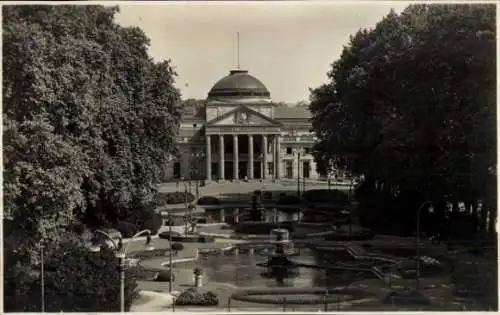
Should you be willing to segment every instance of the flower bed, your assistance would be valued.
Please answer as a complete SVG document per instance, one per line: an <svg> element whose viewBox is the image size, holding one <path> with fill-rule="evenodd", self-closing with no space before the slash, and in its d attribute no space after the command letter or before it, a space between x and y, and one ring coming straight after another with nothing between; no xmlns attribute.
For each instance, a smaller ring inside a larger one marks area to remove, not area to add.
<svg viewBox="0 0 500 315"><path fill-rule="evenodd" d="M286 304L308 304L310 305L326 303L334 303L359 299L370 296L372 295L363 290L355 288L337 288L328 290L324 288L313 288L309 289L305 288L269 288L267 289L251 290L239 292L231 296L231 298L240 301L267 304L282 304L286 298ZM303 295L312 295L312 297L306 298ZM325 292L326 296L326 302L325 299Z"/></svg>
<svg viewBox="0 0 500 315"><path fill-rule="evenodd" d="M190 288L179 295L175 300L175 305L178 306L217 306L219 302L218 297L214 293L210 291L203 293L194 288Z"/></svg>
<svg viewBox="0 0 500 315"><path fill-rule="evenodd" d="M130 258L135 258L143 260L143 259L147 259L156 257L160 257L169 255L169 249L162 248L158 248L158 249L139 251L132 252L127 256Z"/></svg>
<svg viewBox="0 0 500 315"><path fill-rule="evenodd" d="M235 233L246 234L256 234L254 235L270 234L272 229L281 228L288 229L291 234L295 231L295 226L293 222L281 222L279 223L264 223L248 224L242 223L237 225L234 229Z"/></svg>

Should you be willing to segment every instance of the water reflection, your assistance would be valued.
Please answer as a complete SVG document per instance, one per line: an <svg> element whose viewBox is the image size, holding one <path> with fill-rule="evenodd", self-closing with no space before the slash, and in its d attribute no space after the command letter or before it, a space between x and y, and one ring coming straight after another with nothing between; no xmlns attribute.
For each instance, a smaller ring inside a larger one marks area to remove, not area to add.
<svg viewBox="0 0 500 315"><path fill-rule="evenodd" d="M255 255L242 254L238 255L223 255L213 254L200 257L200 261L181 264L177 268L181 268L191 269L197 266L203 268L205 281L212 282L226 283L242 287L296 287L303 288L319 286L326 287L344 286L354 281L374 277L370 272L351 272L343 270L327 270L320 268L315 269L306 267L286 268L273 267L265 268L257 266L257 264L265 264L267 261L266 257ZM316 264L322 266L335 264L335 260L332 260L332 255L317 255L314 251L302 249L300 256L294 258L294 262L298 264L303 264L312 265ZM341 252L339 257L345 257Z"/></svg>

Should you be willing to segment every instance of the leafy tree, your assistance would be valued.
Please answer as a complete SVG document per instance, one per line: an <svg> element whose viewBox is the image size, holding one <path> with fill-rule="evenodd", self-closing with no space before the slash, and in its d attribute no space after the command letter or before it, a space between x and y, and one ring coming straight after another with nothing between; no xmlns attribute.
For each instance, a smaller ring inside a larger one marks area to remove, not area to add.
<svg viewBox="0 0 500 315"><path fill-rule="evenodd" d="M179 125L179 92L173 85L174 72L169 62L154 63L146 52L150 42L140 29L120 27L112 21L117 9L98 6L5 6L4 11L4 70L4 124L6 132L6 148L4 152L6 187L6 210L14 218L25 213L40 214L42 210L32 211L31 207L43 207L44 216L55 213L80 211L90 217L89 223L114 222L126 212L132 201L138 198L145 202L151 201L162 167L175 147L174 135ZM27 222L37 217L32 215Z"/></svg>
<svg viewBox="0 0 500 315"><path fill-rule="evenodd" d="M119 262L112 250L104 247L97 253L89 251L78 243L73 241L64 241L58 245L56 250L50 255L45 257L44 275L45 283L45 311L52 312L98 312L111 311L118 312L120 308L120 281ZM40 311L41 299L41 279L39 271L34 273L25 285L30 290L27 295L11 295L12 291L6 291L6 310L11 311ZM136 280L133 270L128 270L125 279L125 306L128 311L133 300L138 295Z"/></svg>
<svg viewBox="0 0 500 315"><path fill-rule="evenodd" d="M196 99L191 98L184 100L183 100L181 104L182 110L182 114L185 115L198 117L204 113L205 109L205 100L200 100Z"/></svg>
<svg viewBox="0 0 500 315"><path fill-rule="evenodd" d="M496 204L496 188L495 169L496 157L495 66L495 12L494 5L411 5L399 15L392 11L371 30L361 30L351 37L339 60L334 62L328 75L330 82L311 91L311 109L313 113L313 129L319 139L315 155L324 169L333 165L341 168L345 166L356 175L364 174L373 191L391 195L387 202L405 190L416 190L420 199L466 201L468 207L479 199L488 200L488 206L494 208ZM408 217L413 217L419 205L412 196L405 204Z"/></svg>
<svg viewBox="0 0 500 315"><path fill-rule="evenodd" d="M3 6L3 57L4 183L4 207L12 232L9 238L4 240L4 249L12 253L12 259L6 260L6 270L23 269L15 274L26 279L10 278L17 283L28 282L32 266L38 266L41 240L51 240L54 245L47 248L47 256L52 255L58 244L72 228L75 222L83 222L91 226L116 226L121 220L134 224L136 230L157 225L151 207L161 169L175 149L174 136L178 130L180 115L180 95L174 84L175 73L169 60L156 63L147 55L149 40L139 28L118 26L114 21L117 7L56 5Z"/></svg>

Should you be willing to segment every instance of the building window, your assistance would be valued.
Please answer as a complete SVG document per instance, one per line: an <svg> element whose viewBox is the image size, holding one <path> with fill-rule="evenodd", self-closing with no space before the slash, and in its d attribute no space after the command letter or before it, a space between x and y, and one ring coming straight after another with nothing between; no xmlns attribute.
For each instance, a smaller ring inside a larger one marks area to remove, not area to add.
<svg viewBox="0 0 500 315"><path fill-rule="evenodd" d="M311 150L309 147L308 147L304 148L305 155L306 154L310 154Z"/></svg>
<svg viewBox="0 0 500 315"><path fill-rule="evenodd" d="M274 163L272 162L268 162L268 175L273 175L274 173Z"/></svg>
<svg viewBox="0 0 500 315"><path fill-rule="evenodd" d="M196 122L195 124L194 122L193 127L196 128L197 126Z"/></svg>
<svg viewBox="0 0 500 315"><path fill-rule="evenodd" d="M286 150L286 154L292 154L292 148L291 147L287 147Z"/></svg>
<svg viewBox="0 0 500 315"><path fill-rule="evenodd" d="M286 177L289 178L293 178L293 164L291 160L286 160L285 163Z"/></svg>

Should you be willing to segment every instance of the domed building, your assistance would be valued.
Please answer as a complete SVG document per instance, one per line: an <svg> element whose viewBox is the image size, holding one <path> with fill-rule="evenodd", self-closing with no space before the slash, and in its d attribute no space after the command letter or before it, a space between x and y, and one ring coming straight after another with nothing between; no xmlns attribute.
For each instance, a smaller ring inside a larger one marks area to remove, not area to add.
<svg viewBox="0 0 500 315"><path fill-rule="evenodd" d="M264 84L245 70L232 70L228 75L217 81L209 91L205 104L205 111L183 116L177 140L180 152L169 171L167 177L178 178L204 179L208 181L271 180L279 180L283 178L317 178L316 167L311 151L315 138L311 132L311 113L307 107L289 107L272 103L271 94Z"/></svg>

